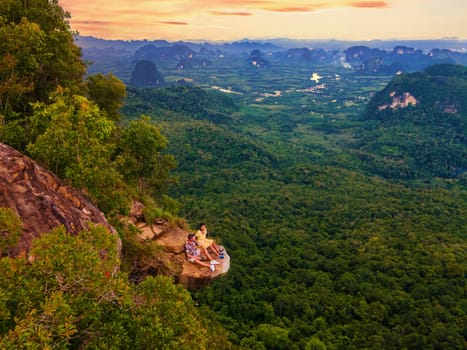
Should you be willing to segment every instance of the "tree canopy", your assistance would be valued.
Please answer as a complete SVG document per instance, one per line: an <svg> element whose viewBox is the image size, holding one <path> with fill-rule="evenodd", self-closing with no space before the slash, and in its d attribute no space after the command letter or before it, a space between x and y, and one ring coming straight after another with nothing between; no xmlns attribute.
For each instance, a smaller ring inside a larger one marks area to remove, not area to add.
<svg viewBox="0 0 467 350"><path fill-rule="evenodd" d="M70 349L93 348L138 349L187 349L229 348L224 332L213 323L207 323L196 308L187 291L174 285L172 279L165 277L148 277L139 285L130 284L126 275L118 271L119 263L115 236L109 234L104 227L94 226L76 236L68 235L62 226L34 241L31 253L33 261L28 262L24 257L0 258L0 348L47 348Z"/></svg>

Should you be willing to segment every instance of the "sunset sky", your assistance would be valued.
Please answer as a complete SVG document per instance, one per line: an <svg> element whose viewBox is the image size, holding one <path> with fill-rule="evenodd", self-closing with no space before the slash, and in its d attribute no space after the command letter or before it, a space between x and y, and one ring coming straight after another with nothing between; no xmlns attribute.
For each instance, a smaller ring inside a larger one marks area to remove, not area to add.
<svg viewBox="0 0 467 350"><path fill-rule="evenodd" d="M448 37L467 39L467 0L396 0L374 1L332 0L297 0L291 1L255 0L65 0L58 1L71 15L71 27L82 35L88 35L108 39L130 39L205 40L229 40L269 38L329 39L355 40L382 39L430 39Z"/></svg>

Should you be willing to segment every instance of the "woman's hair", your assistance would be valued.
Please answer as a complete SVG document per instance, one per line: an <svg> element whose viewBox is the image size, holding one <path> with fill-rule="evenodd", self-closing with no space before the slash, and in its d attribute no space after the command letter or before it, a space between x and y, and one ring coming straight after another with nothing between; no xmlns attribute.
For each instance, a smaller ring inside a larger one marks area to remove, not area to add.
<svg viewBox="0 0 467 350"><path fill-rule="evenodd" d="M190 233L188 235L188 240L191 240L195 235L196 234Z"/></svg>
<svg viewBox="0 0 467 350"><path fill-rule="evenodd" d="M198 229L201 229L202 226L206 226L206 224L205 223L201 223L198 225Z"/></svg>

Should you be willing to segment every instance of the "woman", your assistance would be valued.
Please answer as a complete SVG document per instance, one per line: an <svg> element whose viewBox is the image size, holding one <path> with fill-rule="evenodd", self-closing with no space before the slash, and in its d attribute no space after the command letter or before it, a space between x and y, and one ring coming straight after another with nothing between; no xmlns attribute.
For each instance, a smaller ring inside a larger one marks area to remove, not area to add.
<svg viewBox="0 0 467 350"><path fill-rule="evenodd" d="M207 239L206 237L208 233L207 231L207 227L205 223L201 223L198 228L198 232L197 230L196 235L198 242L198 244L202 247L206 249L211 249L213 253L219 256L220 252L219 248L212 239Z"/></svg>

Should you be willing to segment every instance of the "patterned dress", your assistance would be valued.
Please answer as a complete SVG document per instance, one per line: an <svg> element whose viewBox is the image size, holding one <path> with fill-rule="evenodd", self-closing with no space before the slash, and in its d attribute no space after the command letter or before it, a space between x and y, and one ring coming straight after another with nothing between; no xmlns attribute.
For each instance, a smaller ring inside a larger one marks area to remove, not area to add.
<svg viewBox="0 0 467 350"><path fill-rule="evenodd" d="M187 241L185 245L185 251L187 255L199 257L200 255L200 249L198 249L197 244L197 242L193 241ZM195 259L187 256L187 260L191 262L194 262Z"/></svg>

